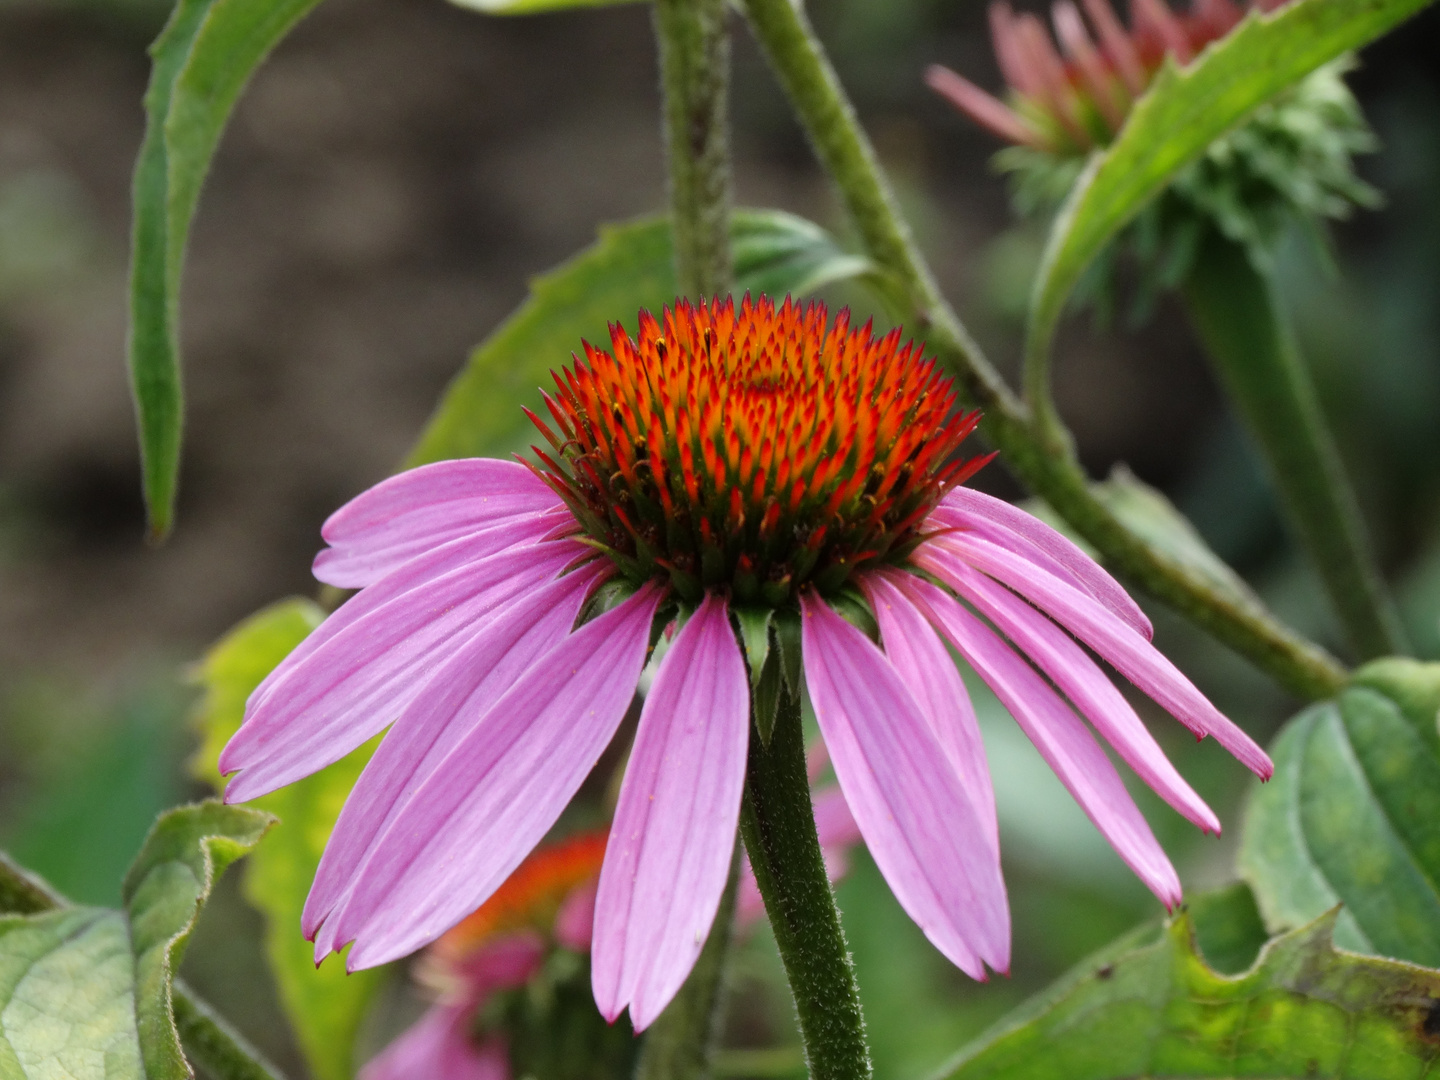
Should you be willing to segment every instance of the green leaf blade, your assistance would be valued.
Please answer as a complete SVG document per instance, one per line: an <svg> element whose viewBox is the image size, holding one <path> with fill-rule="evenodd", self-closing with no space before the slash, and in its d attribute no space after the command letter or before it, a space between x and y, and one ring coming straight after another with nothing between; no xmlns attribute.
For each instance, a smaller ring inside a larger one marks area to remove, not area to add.
<svg viewBox="0 0 1440 1080"><path fill-rule="evenodd" d="M540 410L539 388L551 385L550 373L569 363L583 340L608 348L610 322L632 321L641 309L657 312L675 300L677 289L669 224L661 217L602 227L597 242L563 265L533 280L529 298L475 351L452 383L406 463L407 468L449 458L508 455L539 439L539 433L518 408L524 402ZM874 276L871 262L842 251L823 229L806 220L779 211L742 209L734 212L731 229L736 279L736 294L805 295L834 282Z"/></svg>
<svg viewBox="0 0 1440 1080"><path fill-rule="evenodd" d="M1032 295L1026 350L1033 359L1047 356L1066 301L1090 263L1126 224L1214 141L1242 121L1251 111L1322 65L1377 38L1427 5L1427 0L1296 0L1269 14L1254 11L1238 27L1182 69L1168 61L1132 109L1118 137L1102 152L1097 152L1083 170L1053 226Z"/></svg>
<svg viewBox="0 0 1440 1080"><path fill-rule="evenodd" d="M345 800L373 750L374 741L327 768L252 803L281 819L265 843L249 858L243 888L247 900L266 916L265 945L268 960L311 1072L320 1080L350 1080L354 1071L353 1051L364 1014L384 975L378 968L347 975L338 959L316 968L312 946L300 934L300 915L323 850ZM221 790L225 784L216 767L219 751L242 723L245 701L254 687L324 619L324 611L308 600L295 598L278 602L249 617L217 642L201 663L199 676L206 693L196 712L202 743L193 765L196 776Z"/></svg>

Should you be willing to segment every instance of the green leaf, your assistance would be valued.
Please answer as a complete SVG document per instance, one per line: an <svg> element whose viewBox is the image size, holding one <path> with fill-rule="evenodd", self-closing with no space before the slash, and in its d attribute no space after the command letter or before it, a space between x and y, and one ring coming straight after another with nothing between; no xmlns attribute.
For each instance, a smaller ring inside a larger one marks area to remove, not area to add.
<svg viewBox="0 0 1440 1080"><path fill-rule="evenodd" d="M1274 744L1275 779L1254 790L1244 826L1239 864L1272 931L1297 926L1339 902L1345 905L1336 924L1336 942L1343 947L1440 967L1440 731L1440 665L1388 658L1365 666L1337 699L1311 707L1289 723Z"/></svg>
<svg viewBox="0 0 1440 1080"><path fill-rule="evenodd" d="M281 820L246 865L244 896L266 916L265 948L283 1000L312 1074L320 1080L348 1080L353 1074L353 1054L360 1023L383 976L377 969L347 975L338 959L316 968L312 947L300 934L300 915L323 850L345 800L374 748L372 742L322 771L252 802ZM325 613L309 600L288 599L269 606L238 625L212 647L198 669L205 694L196 711L203 744L193 763L195 774L219 790L224 786L216 765L220 750L242 723L245 702L254 687L322 621Z"/></svg>
<svg viewBox="0 0 1440 1080"><path fill-rule="evenodd" d="M457 6L490 15L521 15L579 8L590 8L636 2L636 0L451 0Z"/></svg>
<svg viewBox="0 0 1440 1080"><path fill-rule="evenodd" d="M1251 971L1234 978L1216 973L1197 950L1192 917L1182 911L1154 941L1132 934L1102 957L1092 959L1050 991L1029 1002L962 1051L940 1074L950 1080L1110 1080L1114 1078L1258 1078L1301 1077L1382 1080L1423 1077L1440 1051L1432 1018L1440 1008L1440 973L1395 961L1356 956L1335 950L1331 942L1334 912L1270 942Z"/></svg>
<svg viewBox="0 0 1440 1080"><path fill-rule="evenodd" d="M194 1075L183 1054L172 1008L174 974L194 925L217 877L232 861L254 847L274 819L258 811L211 802L169 810L158 819L125 881L126 911L77 906L0 916L0 1076L7 1078L95 1077L107 1080L188 1080ZM61 902L49 890L7 863L0 870L10 895L25 894L20 907ZM13 887L18 878L29 890Z"/></svg>
<svg viewBox="0 0 1440 1080"><path fill-rule="evenodd" d="M1065 301L1093 259L1182 169L1202 155L1211 142L1235 127L1255 108L1326 63L1373 40L1425 6L1429 0L1295 0L1269 15L1254 10L1241 25L1182 69L1169 60L1131 111L1124 127L1111 145L1091 158L1055 221L1032 295L1026 354L1040 358L1048 354Z"/></svg>
<svg viewBox="0 0 1440 1080"><path fill-rule="evenodd" d="M476 350L449 388L406 463L410 467L448 458L507 455L538 439L538 433L519 408L524 403L544 413L537 387L553 385L549 373L569 363L583 340L608 348L610 322L631 325L639 309L655 312L674 301L677 289L668 220L652 218L601 228L597 243L531 283L531 296ZM875 276L868 260L842 252L824 230L803 219L774 210L736 210L731 222L737 294L804 295L837 281Z"/></svg>
<svg viewBox="0 0 1440 1080"><path fill-rule="evenodd" d="M227 119L246 81L275 45L319 0L179 0L165 28L151 47L152 73L145 99L146 131L134 174L129 362L140 433L146 503L152 537L162 538L171 528L178 475L183 414L178 329L180 283L187 237L203 180Z"/></svg>

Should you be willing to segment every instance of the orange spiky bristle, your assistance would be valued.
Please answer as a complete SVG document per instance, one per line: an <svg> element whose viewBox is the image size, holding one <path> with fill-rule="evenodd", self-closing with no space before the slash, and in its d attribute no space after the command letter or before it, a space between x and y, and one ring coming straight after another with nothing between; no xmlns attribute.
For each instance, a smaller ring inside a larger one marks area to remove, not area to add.
<svg viewBox="0 0 1440 1080"><path fill-rule="evenodd" d="M806 583L831 593L861 567L902 559L919 542L921 521L946 490L970 476L987 459L959 460L957 449L978 423L978 413L955 413L953 388L914 343L902 344L899 329L877 339L868 325L852 331L846 309L829 325L825 305L746 299L737 308L732 300L695 306L683 300L663 312L663 325L641 311L638 342L614 325L611 354L585 344L586 358L555 377L558 393L545 399L559 432L532 415L555 453L537 450L542 474L573 511L585 532L635 582L665 575L683 598L696 601L705 589L728 588L739 603L785 604Z"/></svg>

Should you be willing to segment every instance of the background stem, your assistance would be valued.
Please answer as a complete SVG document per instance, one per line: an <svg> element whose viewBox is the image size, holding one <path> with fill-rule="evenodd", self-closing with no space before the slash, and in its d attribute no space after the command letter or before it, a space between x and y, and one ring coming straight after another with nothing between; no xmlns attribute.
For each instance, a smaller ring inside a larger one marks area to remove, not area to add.
<svg viewBox="0 0 1440 1080"><path fill-rule="evenodd" d="M788 0L743 0L748 19L859 232L866 250L892 280L900 313L909 327L954 374L965 404L985 410L981 432L1001 453L1005 465L1089 541L1116 572L1164 602L1251 661L1297 695L1314 699L1332 696L1345 684L1349 674L1337 660L1257 606L1237 604L1203 576L1134 533L1092 492L1068 433L1048 402L1048 387L1037 416L1009 390L939 293L922 255L900 218L879 165L836 76L801 9Z"/></svg>
<svg viewBox="0 0 1440 1080"><path fill-rule="evenodd" d="M729 41L726 26L726 0L654 0L654 19L659 47L677 279L681 295L695 301L726 296L731 290L732 266L729 244L729 220L732 201L728 130Z"/></svg>
<svg viewBox="0 0 1440 1080"><path fill-rule="evenodd" d="M737 841L727 884L705 945L682 989L646 1033L635 1075L637 1080L700 1080L711 1075L722 1022L729 948L732 938L740 862L740 847Z"/></svg>
<svg viewBox="0 0 1440 1080"><path fill-rule="evenodd" d="M1359 509L1271 278L1256 268L1245 248L1213 231L1200 248L1184 290L1191 317L1212 358L1220 378L1261 452L1291 525L1314 562L1353 646L1365 660L1405 651L1401 624L1388 598L1364 530Z"/></svg>
<svg viewBox="0 0 1440 1080"><path fill-rule="evenodd" d="M806 769L799 699L787 690L782 692L776 723L768 749L752 730L741 832L779 949L797 1009L810 1075L815 1080L868 1080L872 1072L854 971L825 869L815 825Z"/></svg>

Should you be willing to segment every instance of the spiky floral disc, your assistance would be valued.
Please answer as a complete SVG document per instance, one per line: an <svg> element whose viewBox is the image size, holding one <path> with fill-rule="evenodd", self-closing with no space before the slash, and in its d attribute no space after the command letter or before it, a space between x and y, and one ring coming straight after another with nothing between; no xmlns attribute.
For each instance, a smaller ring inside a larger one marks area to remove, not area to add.
<svg viewBox="0 0 1440 1080"><path fill-rule="evenodd" d="M555 453L537 450L545 477L570 507L584 530L634 582L665 575L683 598L696 600L704 589L728 587L737 601L781 605L809 582L825 593L839 588L858 567L902 559L920 539L919 524L944 493L989 459L961 460L956 451L978 422L978 413L956 413L952 385L896 330L877 338L869 325L855 331L843 309L831 324L825 306L746 298L736 307L733 300L696 306L684 301L663 312L663 324L642 311L635 342L618 326L611 328L612 353L585 346L585 359L556 377L558 393L545 399L560 433L533 416Z"/></svg>

